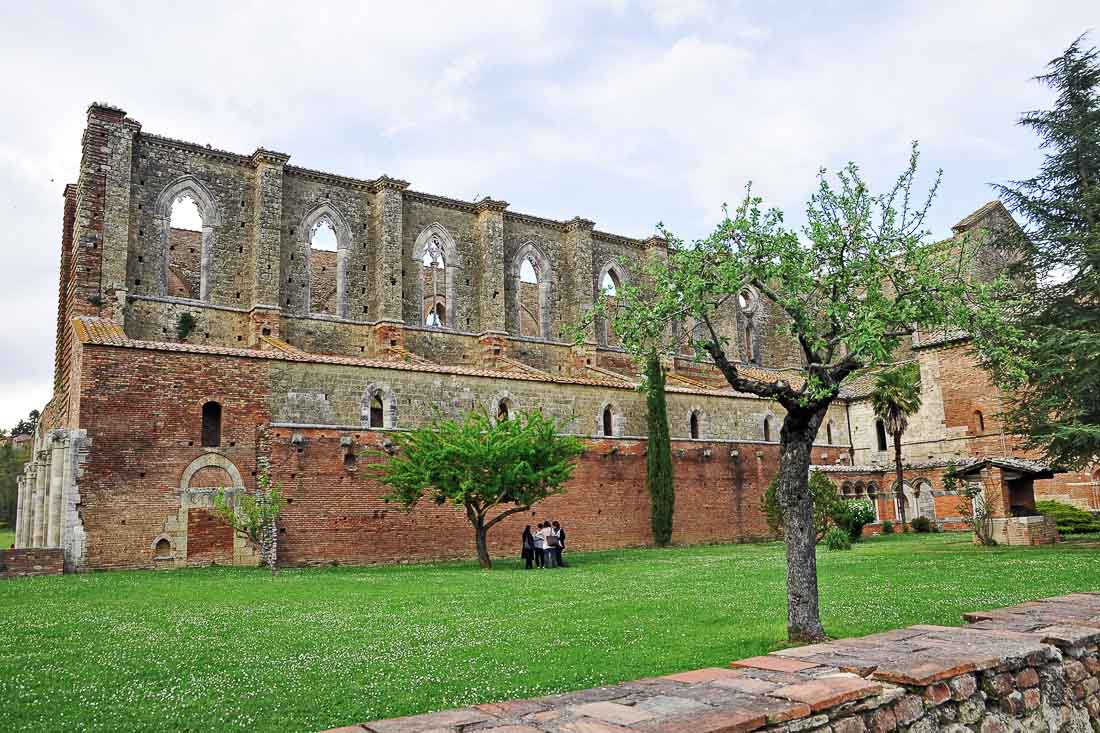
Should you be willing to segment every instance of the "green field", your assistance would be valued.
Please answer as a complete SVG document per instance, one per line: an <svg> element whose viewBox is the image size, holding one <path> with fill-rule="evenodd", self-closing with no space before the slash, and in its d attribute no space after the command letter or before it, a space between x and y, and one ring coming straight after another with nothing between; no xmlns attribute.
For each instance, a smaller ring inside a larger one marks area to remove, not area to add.
<svg viewBox="0 0 1100 733"><path fill-rule="evenodd" d="M570 569L523 572L508 558L490 573L467 564L285 570L274 580L262 570L222 568L156 572L114 572L0 582L0 730L311 730L377 718L521 696L532 696L711 665L769 651L784 635L784 563L781 544L604 552L573 556ZM966 535L897 535L865 541L850 552L819 552L823 611L828 632L837 636L867 633L914 623L958 624L962 612L1080 590L1100 590L1100 560L1095 537L1051 548L976 548Z"/></svg>
<svg viewBox="0 0 1100 733"><path fill-rule="evenodd" d="M15 534L14 529L0 528L0 549L8 549L15 541Z"/></svg>

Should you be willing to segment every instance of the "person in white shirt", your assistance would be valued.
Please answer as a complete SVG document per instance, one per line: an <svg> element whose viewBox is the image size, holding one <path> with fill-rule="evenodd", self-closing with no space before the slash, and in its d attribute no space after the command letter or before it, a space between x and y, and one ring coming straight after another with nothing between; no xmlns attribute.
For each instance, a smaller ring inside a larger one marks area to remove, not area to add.
<svg viewBox="0 0 1100 733"><path fill-rule="evenodd" d="M536 567L541 568L545 567L546 554L546 536L544 523L539 523L538 528L534 534Z"/></svg>

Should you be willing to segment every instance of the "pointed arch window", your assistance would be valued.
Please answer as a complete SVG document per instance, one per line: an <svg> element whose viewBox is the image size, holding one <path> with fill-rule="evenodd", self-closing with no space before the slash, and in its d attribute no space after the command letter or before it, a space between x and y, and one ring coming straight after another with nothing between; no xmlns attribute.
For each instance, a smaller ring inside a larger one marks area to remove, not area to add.
<svg viewBox="0 0 1100 733"><path fill-rule="evenodd" d="M411 317L415 323L434 328L454 328L459 321L455 311L455 285L460 265L456 244L449 231L438 222L425 227L417 237L413 250L413 275L415 279L412 285L416 306Z"/></svg>
<svg viewBox="0 0 1100 733"><path fill-rule="evenodd" d="M975 427L978 433L985 433L986 429L985 424L983 413L979 410L975 410L974 415L974 421Z"/></svg>
<svg viewBox="0 0 1100 733"><path fill-rule="evenodd" d="M746 362L754 364L758 363L757 355L754 342L755 338L754 328L751 323L746 325L745 330L745 352Z"/></svg>
<svg viewBox="0 0 1100 733"><path fill-rule="evenodd" d="M691 438L696 440L700 438L700 425L699 416L697 411L693 411L690 416L689 423L689 433Z"/></svg>
<svg viewBox="0 0 1100 733"><path fill-rule="evenodd" d="M543 332L541 320L540 281L537 262L531 253L523 258L520 266L518 287L519 309L519 331L522 336L539 338Z"/></svg>
<svg viewBox="0 0 1100 733"><path fill-rule="evenodd" d="M598 326L599 331L598 335L601 345L615 347L621 346L621 342L614 331L613 324L620 294L626 278L626 273L617 262L612 261L606 264L600 274L598 281L599 295L605 300L608 317L602 319Z"/></svg>
<svg viewBox="0 0 1100 733"><path fill-rule="evenodd" d="M190 174L179 177L167 185L158 196L155 206L155 218L160 229L161 243L161 269L160 292L168 296L209 301L211 293L211 266L214 254L215 231L221 222L219 212L212 195L203 183Z"/></svg>
<svg viewBox="0 0 1100 733"><path fill-rule="evenodd" d="M370 398L369 413L369 428L380 428L384 427L384 419L385 413L383 400L380 394L375 394Z"/></svg>
<svg viewBox="0 0 1100 733"><path fill-rule="evenodd" d="M202 406L202 418L201 443L203 447L219 447L221 440L222 409L220 404L215 401L209 401Z"/></svg>
<svg viewBox="0 0 1100 733"><path fill-rule="evenodd" d="M500 400L497 407L496 419L498 423L508 421L510 418L510 409L507 400Z"/></svg>
<svg viewBox="0 0 1100 733"><path fill-rule="evenodd" d="M763 424L763 438L765 442L772 442L772 420L770 416L765 416Z"/></svg>
<svg viewBox="0 0 1100 733"><path fill-rule="evenodd" d="M614 432L614 421L612 409L610 405L604 407L602 418L602 425L603 435L607 437L613 436Z"/></svg>
<svg viewBox="0 0 1100 733"><path fill-rule="evenodd" d="M875 422L875 428L877 448L878 451L886 451L888 448L887 434L883 420L877 419Z"/></svg>
<svg viewBox="0 0 1100 733"><path fill-rule="evenodd" d="M826 437L828 445L833 445L833 423L831 420L826 423Z"/></svg>

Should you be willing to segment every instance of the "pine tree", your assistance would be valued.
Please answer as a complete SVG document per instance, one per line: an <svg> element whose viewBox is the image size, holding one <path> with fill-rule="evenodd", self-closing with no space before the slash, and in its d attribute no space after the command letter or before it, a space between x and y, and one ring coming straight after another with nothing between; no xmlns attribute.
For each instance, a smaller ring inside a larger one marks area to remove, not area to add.
<svg viewBox="0 0 1100 733"><path fill-rule="evenodd" d="M649 438L647 457L647 485L651 499L651 521L654 540L657 545L664 546L671 542L675 501L670 439L667 416L664 369L657 354L651 352L646 363L646 381L648 434Z"/></svg>
<svg viewBox="0 0 1100 733"><path fill-rule="evenodd" d="M1027 222L1023 231L1014 236L1002 236L1000 240L1018 259L1017 286L1030 306L1020 314L1021 324L1031 337L1023 377L1010 395L1006 421L1010 431L1026 436L1030 447L1042 450L1049 461L1074 468L1100 459L1100 323L1100 52L1095 46L1086 50L1084 35L1073 42L1064 54L1048 63L1048 73L1035 78L1056 94L1052 108L1027 112L1019 123L1038 134L1045 159L1036 176L996 187L1005 204Z"/></svg>

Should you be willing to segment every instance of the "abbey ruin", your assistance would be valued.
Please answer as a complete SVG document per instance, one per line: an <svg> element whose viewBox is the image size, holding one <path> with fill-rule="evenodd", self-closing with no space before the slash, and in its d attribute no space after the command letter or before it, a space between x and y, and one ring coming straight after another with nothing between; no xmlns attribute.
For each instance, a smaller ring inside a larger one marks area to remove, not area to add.
<svg viewBox="0 0 1100 733"><path fill-rule="evenodd" d="M268 470L290 500L279 527L282 559L286 564L375 562L471 555L464 517L446 507L420 507L408 515L381 500L385 490L362 476L366 447L385 448L388 433L423 423L438 409L449 415L480 407L499 420L518 410L541 409L588 443L568 493L537 506L533 517L569 516L571 545L580 550L650 543L649 500L645 487L645 404L636 370L607 323L595 323L578 346L568 335L600 294L637 277L642 261L667 255L665 240L608 234L580 215L564 222L512 211L504 200L462 201L416 191L407 182L384 175L365 180L293 166L285 153L261 149L246 155L150 134L118 108L93 103L88 110L79 175L64 191L54 391L38 426L33 456L20 483L16 546L63 548L67 570L255 562L248 548L208 511L215 487L253 488L259 471ZM868 376L849 384L820 432L812 459L849 495L872 498L880 520L922 515L950 527L960 523L958 496L942 489L947 462L972 462L974 479L1008 519L1020 487L1100 510L1100 475L1050 473L1028 461L997 421L1000 395L967 352L966 338L918 333L896 358L920 363L924 404L905 436L906 483L895 488L886 438L867 401ZM782 408L768 401L731 391L716 370L686 354L668 354L668 399L677 491L674 542L744 541L769 534L758 501L775 471ZM748 289L722 316L723 329L746 368L764 379L791 378L800 353L777 328L781 317L760 294ZM955 235L1011 224L1009 212L994 201L958 222ZM507 520L491 539L509 554L526 517ZM1040 526L1005 524L1005 539L1045 542Z"/></svg>

